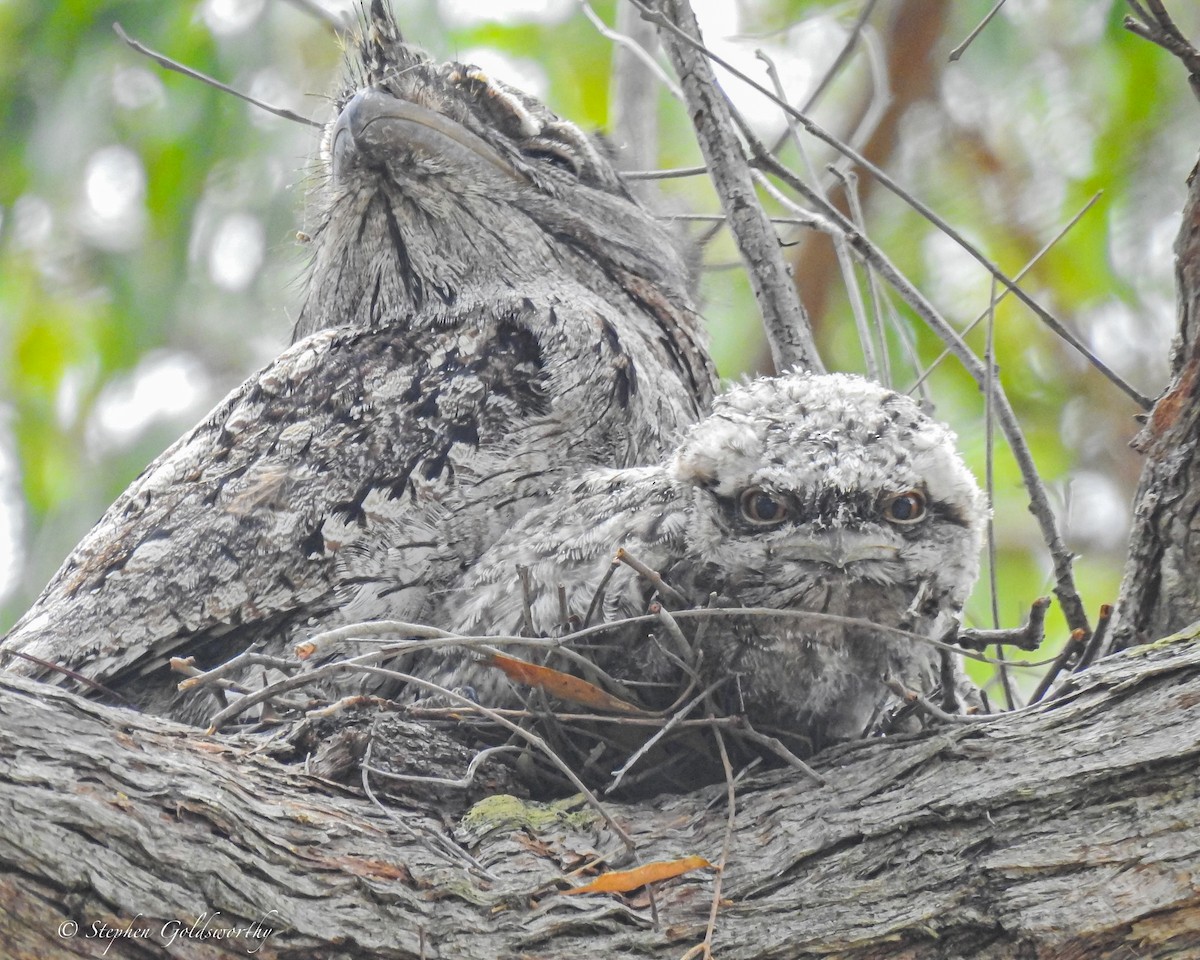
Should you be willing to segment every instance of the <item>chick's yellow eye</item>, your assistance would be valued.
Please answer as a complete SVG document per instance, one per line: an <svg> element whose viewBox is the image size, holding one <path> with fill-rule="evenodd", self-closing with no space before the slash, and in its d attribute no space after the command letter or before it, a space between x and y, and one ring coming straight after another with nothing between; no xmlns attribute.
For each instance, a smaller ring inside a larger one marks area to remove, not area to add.
<svg viewBox="0 0 1200 960"><path fill-rule="evenodd" d="M894 523L903 524L910 524L920 521L926 515L926 502L925 497L919 490L910 490L895 495L886 500L883 506L883 514L886 519Z"/></svg>
<svg viewBox="0 0 1200 960"><path fill-rule="evenodd" d="M741 496L740 507L743 517L754 524L763 525L776 525L786 520L788 511L785 504L766 491L756 487L745 490Z"/></svg>

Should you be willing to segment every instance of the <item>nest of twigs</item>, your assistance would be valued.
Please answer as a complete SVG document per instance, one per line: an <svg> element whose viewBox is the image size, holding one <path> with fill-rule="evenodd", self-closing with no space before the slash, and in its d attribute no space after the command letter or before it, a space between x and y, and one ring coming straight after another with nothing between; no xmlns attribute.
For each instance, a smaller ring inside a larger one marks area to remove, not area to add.
<svg viewBox="0 0 1200 960"><path fill-rule="evenodd" d="M800 611L720 606L712 596L705 606L681 605L687 598L672 597L673 611L655 591L645 615L587 627L569 618L555 637L467 637L428 626L396 621L375 621L334 629L297 645L294 659L244 653L206 673L188 661L173 661L174 669L190 675L179 687L217 692L226 704L211 720L213 730L235 720L270 725L306 717L333 717L365 701L447 733L476 752L479 761L501 752L538 794L581 790L626 797L695 787L733 778L759 766L789 766L818 782L825 782L804 760L813 753L812 744L799 732L757 727L749 720L736 675L713 676L705 667L705 649L737 620L757 617L835 619L854 626L873 626L862 621ZM512 701L499 706L478 702L471 688L448 689L405 667L426 654L449 647L506 676L515 692ZM991 659L969 651L1000 643L1034 650L1041 641L1047 600L1036 602L1025 625L1008 631L964 631L937 640L908 633L909 639L938 646L943 655ZM627 649L632 630L659 649L678 668L667 679L611 675L600 664L611 665L613 644ZM895 682L887 682L896 700L875 733L888 734L915 715L925 722L970 722L950 704L933 702ZM1042 694L1066 663L1055 662L1040 688ZM469 783L480 763L474 762L464 778ZM261 683L246 684L250 675L261 676Z"/></svg>

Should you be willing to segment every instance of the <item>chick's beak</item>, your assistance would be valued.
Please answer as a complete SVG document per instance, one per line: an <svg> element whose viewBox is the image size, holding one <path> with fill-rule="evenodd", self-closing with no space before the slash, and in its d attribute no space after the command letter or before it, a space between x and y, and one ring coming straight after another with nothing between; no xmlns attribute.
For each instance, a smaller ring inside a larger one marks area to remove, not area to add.
<svg viewBox="0 0 1200 960"><path fill-rule="evenodd" d="M835 529L811 536L807 539L791 542L777 552L791 559L819 562L843 571L851 564L862 561L879 561L895 559L899 551L897 546L880 543L878 537L872 537L840 529Z"/></svg>

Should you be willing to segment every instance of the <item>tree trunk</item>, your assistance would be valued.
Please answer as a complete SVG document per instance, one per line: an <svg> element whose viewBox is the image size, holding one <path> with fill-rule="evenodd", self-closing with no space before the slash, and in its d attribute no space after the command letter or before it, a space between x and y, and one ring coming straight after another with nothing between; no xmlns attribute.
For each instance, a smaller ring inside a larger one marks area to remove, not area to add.
<svg viewBox="0 0 1200 960"><path fill-rule="evenodd" d="M1117 650L1167 634L1200 619L1200 466L1200 179L1195 168L1189 179L1189 190L1175 247L1179 328L1172 350L1172 379L1134 445L1147 456L1137 494L1133 527L1112 636L1112 649Z"/></svg>
<svg viewBox="0 0 1200 960"><path fill-rule="evenodd" d="M596 812L582 805L550 807L492 798L444 824L436 798L393 798L385 815L357 786L341 786L257 754L248 737L208 736L176 724L96 704L19 678L0 679L0 856L0 932L10 957L96 956L110 943L96 925L148 933L112 942L111 957L215 957L232 956L357 958L680 957L703 937L715 880L707 871L659 884L656 925L644 895L561 895L564 874L600 855L612 866L630 866L624 846ZM816 763L829 782L821 787L789 770L740 783L713 944L721 958L1016 958L1179 957L1200 955L1200 806L1195 769L1200 739L1200 649L1194 633L1116 657L1074 677L1057 700L1016 714L946 726L920 737L867 741L822 754ZM607 809L635 841L640 862L699 855L717 863L725 840L724 786ZM414 834L451 836L490 876L449 859ZM211 939L218 932L257 923L265 938Z"/></svg>

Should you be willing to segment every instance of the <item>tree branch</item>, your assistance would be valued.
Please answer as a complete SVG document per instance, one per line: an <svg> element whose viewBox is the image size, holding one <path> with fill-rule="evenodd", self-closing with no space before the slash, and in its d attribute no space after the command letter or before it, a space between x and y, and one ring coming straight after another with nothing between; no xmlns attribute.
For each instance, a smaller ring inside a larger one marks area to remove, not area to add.
<svg viewBox="0 0 1200 960"><path fill-rule="evenodd" d="M726 98L717 84L710 62L694 45L682 42L676 29L700 42L699 26L687 0L663 0L660 12L655 12L639 2L632 0L647 18L665 27L660 36L679 78L705 160L745 264L763 319L775 367L779 372L796 366L822 373L824 367L814 344L810 324L796 293L775 232L756 195L748 163L736 135Z"/></svg>
<svg viewBox="0 0 1200 960"><path fill-rule="evenodd" d="M150 927L137 956L244 957L253 939L161 942L161 925L208 915L214 928L270 927L260 955L402 958L538 956L678 957L705 935L712 877L697 873L657 891L662 929L652 929L644 899L602 895L558 898L565 873L586 862L627 863L621 840L589 809L492 796L464 815L469 799L451 791L404 794L393 812L422 833L444 833L496 877L490 884L384 818L358 785L340 785L267 757L261 739L203 735L177 724L89 702L44 685L2 676L0 687L0 854L0 932L12 957L98 953L95 942L62 939L60 924L76 922L80 938L99 920L113 928ZM610 804L646 861L699 855L715 861L729 844L713 947L723 959L774 956L783 942L793 958L973 958L1157 956L1200 948L1200 930L1186 919L1200 909L1200 810L1192 789L1200 744L1200 698L1200 650L1193 633L1071 675L1054 704L991 720L837 748L816 758L824 787L788 769L738 783L738 831L727 838L723 786L642 804ZM426 773L465 772L473 753L422 726L382 735L383 712L359 736L374 740L373 763L414 758Z"/></svg>

